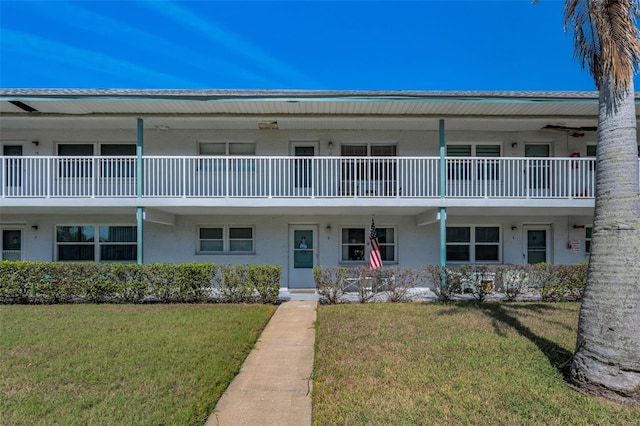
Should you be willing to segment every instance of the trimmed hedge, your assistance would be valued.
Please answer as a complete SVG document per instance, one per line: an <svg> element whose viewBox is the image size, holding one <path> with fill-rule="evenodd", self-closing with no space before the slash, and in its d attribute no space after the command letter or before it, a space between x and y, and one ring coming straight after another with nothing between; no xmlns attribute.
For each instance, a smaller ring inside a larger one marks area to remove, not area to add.
<svg viewBox="0 0 640 426"><path fill-rule="evenodd" d="M141 303L152 302L175 303L219 302L248 303L276 303L278 299L281 266L265 265L223 265L219 267L213 264L148 264L144 265L130 264L73 263L8 261L0 261L0 303Z"/></svg>

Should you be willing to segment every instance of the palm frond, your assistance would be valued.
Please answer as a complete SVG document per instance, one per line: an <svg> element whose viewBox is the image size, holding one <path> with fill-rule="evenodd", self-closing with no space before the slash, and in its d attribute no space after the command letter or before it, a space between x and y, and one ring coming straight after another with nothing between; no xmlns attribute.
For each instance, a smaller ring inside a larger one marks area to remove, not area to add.
<svg viewBox="0 0 640 426"><path fill-rule="evenodd" d="M640 32L637 26L640 15L638 0L567 0L565 4L565 31L569 26L573 30L575 55L580 60L583 67L588 67L599 90L604 79L612 79L615 92L622 92L630 87L640 59Z"/></svg>

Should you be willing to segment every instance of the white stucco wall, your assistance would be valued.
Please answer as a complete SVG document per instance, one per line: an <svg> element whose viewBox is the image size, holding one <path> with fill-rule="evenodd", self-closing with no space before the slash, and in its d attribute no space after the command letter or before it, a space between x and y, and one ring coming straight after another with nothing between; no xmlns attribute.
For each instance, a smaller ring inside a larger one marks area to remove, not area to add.
<svg viewBox="0 0 640 426"><path fill-rule="evenodd" d="M253 215L222 216L213 214L205 216L177 216L175 225L162 225L148 222L144 222L144 262L196 263L237 264L244 263L281 265L283 269L281 286L285 287L288 281L289 251L289 224L317 225L319 230L317 238L317 263L326 266L340 266L340 233L342 227L363 227L368 230L372 215L337 216L333 215L316 216L278 215L271 216ZM511 217L503 216L454 216L447 219L447 226L499 226L501 231L501 248L502 264L523 264L525 230L527 226L548 227L550 234L550 263L576 264L589 260L584 251L585 229L573 227L591 224L591 217L556 216L552 217L526 216ZM135 215L81 215L33 215L19 216L2 215L3 229L14 229L17 225L23 232L23 260L54 261L55 225L135 225ZM392 227L396 228L397 266L417 269L422 265L439 263L440 254L439 241L439 222L417 227L415 216L375 216L377 228ZM223 255L197 254L197 226L234 225L255 227L255 254L245 255ZM580 249L576 252L571 250L568 244L577 240Z"/></svg>
<svg viewBox="0 0 640 426"><path fill-rule="evenodd" d="M253 130L174 130L162 131L154 129L144 129L144 155L198 155L198 144L202 142L256 142L256 155L288 155L292 153L291 144L297 142L317 142L319 149L317 154L323 156L340 155L340 144L398 144L398 156L438 156L439 135L437 131L417 131L379 130L373 131L351 130L281 130L275 131ZM131 129L97 129L86 128L64 129L3 129L0 144L23 144L23 155L56 155L57 143L136 143L137 135L135 120L131 119ZM503 156L524 156L524 146L528 143L547 143L551 145L551 156L565 156L578 151L583 157L586 153L586 144L595 144L595 136L591 132L580 138L569 137L563 132L542 130L521 132L479 131L446 131L446 143L501 143ZM333 148L328 147L328 141L333 141ZM38 145L33 144L34 139L38 141Z"/></svg>

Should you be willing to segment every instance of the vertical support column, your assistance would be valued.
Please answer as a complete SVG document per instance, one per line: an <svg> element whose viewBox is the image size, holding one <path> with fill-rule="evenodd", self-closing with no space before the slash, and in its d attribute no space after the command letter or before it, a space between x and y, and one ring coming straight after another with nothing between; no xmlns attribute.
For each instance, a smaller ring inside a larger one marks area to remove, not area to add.
<svg viewBox="0 0 640 426"><path fill-rule="evenodd" d="M439 155L440 159L439 168L439 190L441 199L444 199L446 196L446 149L445 126L445 122L442 118L439 122Z"/></svg>
<svg viewBox="0 0 640 426"><path fill-rule="evenodd" d="M137 264L143 264L143 234L144 212L144 207L137 207L136 214L137 236Z"/></svg>
<svg viewBox="0 0 640 426"><path fill-rule="evenodd" d="M444 202L446 195L446 149L445 126L444 118L439 121L439 154L440 158L439 177L439 189L441 201ZM446 207L442 207L439 209L440 229L440 264L443 268L446 264Z"/></svg>
<svg viewBox="0 0 640 426"><path fill-rule="evenodd" d="M136 153L137 157L136 162L136 192L137 198L141 198L143 190L143 161L142 157L143 153L143 122L142 118L137 118L137 138Z"/></svg>
<svg viewBox="0 0 640 426"><path fill-rule="evenodd" d="M137 157L136 162L136 195L140 202L143 192L143 162L142 158L143 152L143 122L142 118L137 118L137 136L136 153ZM137 240L137 264L143 264L143 232L144 212L144 208L139 206L136 210Z"/></svg>
<svg viewBox="0 0 640 426"><path fill-rule="evenodd" d="M441 207L438 214L440 221L440 266L446 266L446 208Z"/></svg>

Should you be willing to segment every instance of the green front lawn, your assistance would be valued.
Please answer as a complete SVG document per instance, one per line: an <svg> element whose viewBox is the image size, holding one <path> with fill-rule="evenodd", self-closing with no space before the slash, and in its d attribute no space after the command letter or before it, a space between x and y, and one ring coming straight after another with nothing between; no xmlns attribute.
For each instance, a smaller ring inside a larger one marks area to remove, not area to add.
<svg viewBox="0 0 640 426"><path fill-rule="evenodd" d="M313 423L317 425L615 425L640 425L640 412L601 401L575 391L564 382L559 368L570 356L575 344L579 303L470 304L358 304L323 306L318 310L313 396Z"/></svg>
<svg viewBox="0 0 640 426"><path fill-rule="evenodd" d="M275 306L259 305L213 305L209 304L151 305L81 305L22 306L0 306L0 425L114 425L201 425L214 408L217 401L236 373L275 310Z"/></svg>

